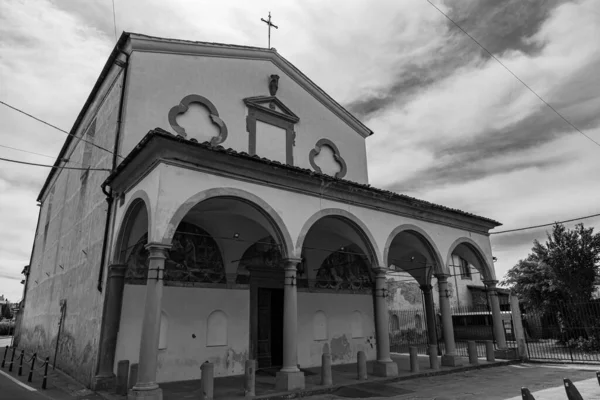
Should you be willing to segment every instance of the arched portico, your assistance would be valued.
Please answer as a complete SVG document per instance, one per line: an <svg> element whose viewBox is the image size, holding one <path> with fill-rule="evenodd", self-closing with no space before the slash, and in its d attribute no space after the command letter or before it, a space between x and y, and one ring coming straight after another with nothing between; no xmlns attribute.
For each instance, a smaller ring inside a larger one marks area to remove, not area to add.
<svg viewBox="0 0 600 400"><path fill-rule="evenodd" d="M491 307L494 337L496 341L499 350L506 350L507 348L505 333L502 320L500 306L496 287L497 283L495 271L492 265L488 262L488 258L482 248L474 241L470 238L466 237L460 237L453 242L449 249L447 257L448 268L455 274L453 261L456 255L465 260L471 265L474 266L481 275L482 281L485 285L489 298L489 302Z"/></svg>
<svg viewBox="0 0 600 400"><path fill-rule="evenodd" d="M404 224L395 228L388 237L384 251L384 259L387 266L395 271L394 276L403 281L401 285L407 290L422 290L427 326L427 336L429 345L438 345L437 333L438 329L431 280L433 274L444 274L446 270L445 265L436 244L430 235L422 228L413 224ZM417 297L416 301L421 302L421 298Z"/></svg>

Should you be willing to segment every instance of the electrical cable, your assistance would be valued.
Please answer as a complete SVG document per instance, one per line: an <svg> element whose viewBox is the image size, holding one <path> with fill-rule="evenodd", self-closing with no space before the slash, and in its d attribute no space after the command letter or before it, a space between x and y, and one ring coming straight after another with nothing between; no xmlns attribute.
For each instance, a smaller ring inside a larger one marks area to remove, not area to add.
<svg viewBox="0 0 600 400"><path fill-rule="evenodd" d="M525 230L538 228L542 227L551 226L556 224L560 224L586 219L600 216L600 213L587 216L572 219L545 224L520 228L495 232L490 232L490 235L507 233L512 232L522 231Z"/></svg>
<svg viewBox="0 0 600 400"><path fill-rule="evenodd" d="M97 148L105 151L111 154L114 154L114 152L110 150L85 139L69 132L45 121L30 114L20 109L6 103L0 100L0 104L6 105L5 106L25 115L35 120L53 128L68 135L79 139L84 142L88 143L93 146ZM116 156L123 158L122 156L118 155Z"/></svg>
<svg viewBox="0 0 600 400"><path fill-rule="evenodd" d="M117 33L116 19L115 6L115 1L113 0L112 1L113 18L114 28L115 40L118 40Z"/></svg>
<svg viewBox="0 0 600 400"><path fill-rule="evenodd" d="M8 159L0 157L0 161L4 161L9 162L21 164L35 166L46 167L56 169L80 170L99 171L103 171L110 172L112 171L108 169L96 168L74 167L62 167L51 165L34 163L17 160Z"/></svg>
<svg viewBox="0 0 600 400"><path fill-rule="evenodd" d="M21 149L0 144L0 148L1 147L17 151L28 153L40 156L47 157L47 158L56 159L56 158L57 157L44 154L33 152L26 150Z"/></svg>
<svg viewBox="0 0 600 400"><path fill-rule="evenodd" d="M545 100L538 94L528 85L513 72L492 53L488 50L464 29L457 23L441 10L436 6L429 0L425 0L444 16L466 35L472 40L495 60L514 77L549 108L564 121L575 130L600 147L600 143L596 141L589 136L584 133L568 120L550 104Z"/></svg>

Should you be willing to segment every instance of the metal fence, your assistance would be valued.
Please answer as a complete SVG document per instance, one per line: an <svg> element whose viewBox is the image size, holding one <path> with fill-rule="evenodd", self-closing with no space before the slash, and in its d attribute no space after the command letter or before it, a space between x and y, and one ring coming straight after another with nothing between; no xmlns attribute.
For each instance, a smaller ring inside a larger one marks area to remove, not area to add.
<svg viewBox="0 0 600 400"><path fill-rule="evenodd" d="M531 359L581 363L600 363L600 299L586 303L562 303L552 305L543 310L526 310L522 315L528 353Z"/></svg>

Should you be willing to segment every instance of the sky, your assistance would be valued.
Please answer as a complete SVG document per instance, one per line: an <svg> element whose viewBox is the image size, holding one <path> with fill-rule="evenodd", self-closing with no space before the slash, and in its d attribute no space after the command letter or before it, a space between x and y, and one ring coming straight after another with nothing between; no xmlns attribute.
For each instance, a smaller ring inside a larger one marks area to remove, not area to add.
<svg viewBox="0 0 600 400"><path fill-rule="evenodd" d="M425 0L297 0L214 1L196 0L115 0L115 18L111 0L4 0L0 2L0 100L20 108L63 129L70 130L116 41L115 36L125 31L165 37L267 47L266 25L259 20L270 12L278 29L272 32L272 46L375 132L367 141L370 184L498 220L504 224L497 231L553 222L600 213L600 148L572 128L501 65ZM600 143L600 1L508 0L430 0L580 131ZM49 169L0 162L0 292L14 302L22 298L21 269L29 263L39 208L35 202ZM0 157L52 164L66 136L0 104L0 144L41 154L37 155L0 147ZM526 257L534 239L545 240L546 228L490 236L499 279L519 260ZM600 217L582 221L600 230Z"/></svg>

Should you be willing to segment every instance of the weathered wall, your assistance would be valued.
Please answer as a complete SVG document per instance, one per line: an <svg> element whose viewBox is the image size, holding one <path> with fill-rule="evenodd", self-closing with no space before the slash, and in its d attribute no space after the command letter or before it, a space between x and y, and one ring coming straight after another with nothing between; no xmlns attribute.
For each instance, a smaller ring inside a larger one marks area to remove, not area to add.
<svg viewBox="0 0 600 400"><path fill-rule="evenodd" d="M63 170L56 174L43 199L38 231L34 244L33 256L18 341L18 345L29 351L37 351L39 355L54 357L60 314L60 301L66 300L65 318L60 337L57 367L84 383L88 385L94 371L103 296L96 288L100 264L107 205L100 186L108 174L102 171L88 171L86 177L84 172L77 170ZM123 77L121 68L114 66L81 124L77 134L98 145L112 150L114 146ZM66 154L72 167L111 168L112 154L75 139ZM93 124L95 118L95 132L92 138L87 135L88 130Z"/></svg>
<svg viewBox="0 0 600 400"><path fill-rule="evenodd" d="M192 94L204 96L214 104L228 129L228 138L222 145L227 148L248 152L249 138L246 127L247 108L242 99L249 97L269 95L268 76L277 73L280 77L277 97L301 119L295 126L294 165L313 170L309 162L309 154L319 139L327 138L337 146L348 167L346 179L364 183L368 183L365 139L325 107L270 61L168 54L147 53L134 51L131 56L132 77L128 84L125 133L123 137L121 150L123 155L128 154L149 130L160 127L175 134L168 121L169 110L180 103L183 97ZM201 141L207 140L214 134L212 125L207 124L199 136L189 135ZM185 114L178 118L189 133L203 120L187 121ZM257 154L270 159L285 160L284 154L273 155L257 147ZM188 113L201 113L206 111L189 109ZM206 132L212 132L207 137Z"/></svg>
<svg viewBox="0 0 600 400"><path fill-rule="evenodd" d="M342 364L356 362L357 351L364 351L368 360L376 359L376 346L372 295L315 293L298 292L298 361L301 367L312 367L321 365L321 356L326 349L330 351L333 364ZM321 310L326 316L326 340L319 335L319 328L315 326L315 314ZM354 324L353 315L356 311L360 312L362 325L359 333Z"/></svg>
<svg viewBox="0 0 600 400"><path fill-rule="evenodd" d="M163 292L162 311L167 317L166 348L159 350L157 378L158 382L199 379L200 366L205 360L215 364L215 376L239 375L244 373L244 363L248 356L249 334L249 306L250 298L248 290L217 289L174 287L165 287ZM115 361L115 372L118 360L128 360L132 363L138 363L146 285L125 285L123 304ZM224 345L207 346L207 319L214 310L222 310L227 316L227 339Z"/></svg>

